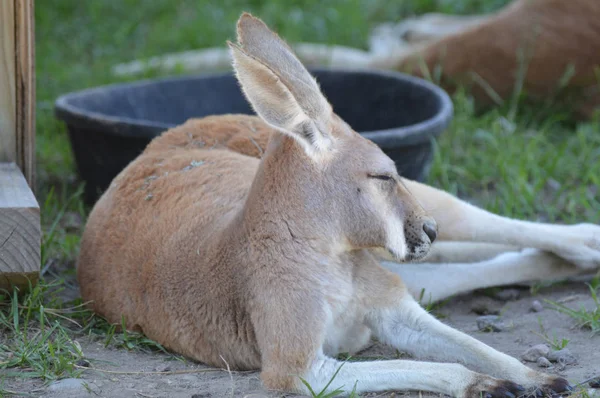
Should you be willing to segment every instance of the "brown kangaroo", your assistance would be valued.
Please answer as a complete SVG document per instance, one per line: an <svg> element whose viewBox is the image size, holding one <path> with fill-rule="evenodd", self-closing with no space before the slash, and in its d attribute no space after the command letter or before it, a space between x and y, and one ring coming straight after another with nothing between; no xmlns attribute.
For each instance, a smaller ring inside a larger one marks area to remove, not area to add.
<svg viewBox="0 0 600 398"><path fill-rule="evenodd" d="M335 114L314 80L284 42L258 19L243 13L238 23L238 44L230 44L235 72L246 96L259 117L231 115L192 120L157 137L113 182L92 210L81 244L78 274L83 299L110 322L119 323L124 316L127 329L140 331L173 351L215 367L227 363L233 369L259 369L266 388L294 392L307 392L299 377L321 391L342 363L333 357L340 352L357 352L373 337L415 356L459 364L398 360L344 363L331 387L359 391L423 390L463 397L511 397L533 387L561 393L571 388L564 378L540 373L433 318L412 297L424 287L434 300L491 282L470 275L492 275L495 283L575 274L600 267L600 227L592 225L559 226L506 219L469 205L441 191L400 177L393 162L374 144L355 132ZM434 255L442 261L466 250L482 263L449 265L448 276L422 262L436 238L444 242ZM395 261L381 264L375 255L383 255ZM520 251L515 245L533 248Z"/></svg>
<svg viewBox="0 0 600 398"><path fill-rule="evenodd" d="M405 35L414 36L415 47L412 51L390 52L374 59L369 66L401 70L421 77L434 75L439 69L442 85L447 89L452 89L457 83L471 85L473 95L480 104L485 105L511 98L515 89L522 88L533 97L548 98L566 89L567 95L570 91L577 100L572 104L581 117L590 117L600 104L600 0L516 0L496 13L489 15L462 17L437 15L415 22L413 28L406 31Z"/></svg>

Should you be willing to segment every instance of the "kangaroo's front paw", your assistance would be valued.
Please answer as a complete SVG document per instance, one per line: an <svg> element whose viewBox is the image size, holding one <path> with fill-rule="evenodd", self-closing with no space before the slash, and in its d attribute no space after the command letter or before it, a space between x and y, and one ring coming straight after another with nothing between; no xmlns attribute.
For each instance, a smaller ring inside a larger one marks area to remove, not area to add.
<svg viewBox="0 0 600 398"><path fill-rule="evenodd" d="M465 398L515 398L522 395L526 392L526 389L522 386L510 381L498 379L489 376L481 375L472 383L468 386L463 396Z"/></svg>
<svg viewBox="0 0 600 398"><path fill-rule="evenodd" d="M583 270L592 270L600 268L600 226L592 224L576 224L578 225L567 226L563 228L564 235L557 246L557 250L553 250L555 254L567 260Z"/></svg>

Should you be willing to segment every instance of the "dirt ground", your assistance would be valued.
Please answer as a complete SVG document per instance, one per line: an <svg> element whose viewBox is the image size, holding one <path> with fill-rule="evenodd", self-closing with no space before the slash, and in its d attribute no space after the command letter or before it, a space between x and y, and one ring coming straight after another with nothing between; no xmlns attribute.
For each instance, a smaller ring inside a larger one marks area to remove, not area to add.
<svg viewBox="0 0 600 398"><path fill-rule="evenodd" d="M105 371L85 370L81 379L66 379L47 386L36 380L9 380L5 388L20 391L29 391L31 396L50 398L104 397L141 398L201 398L224 397L272 398L290 396L264 391L256 372L232 373L225 371L208 371L201 365L179 360L162 353L147 354L119 349L104 348L103 343L82 339L79 343L92 367ZM454 298L437 311L445 322L510 355L518 357L531 346L545 342L543 338L533 332L540 333L540 320L550 338L566 338L570 340L567 347L577 359L577 364L562 366L555 364L548 372L561 374L574 384L600 374L600 335L591 338L590 332L574 327L574 320L547 307L540 312L532 312L531 307L534 299L544 303L544 299L562 302L571 307L584 307L591 309L593 304L586 286L579 281L543 289L534 297L526 287L503 289L504 294L520 296L496 300L489 306L489 300L481 292ZM505 331L492 333L479 331L476 322L477 315L472 311L483 301L488 302L487 306L501 309L501 318L509 328ZM395 351L376 343L360 355L396 357ZM420 397L419 393L388 393L366 394L365 397ZM600 390L589 390L590 395L600 397ZM537 368L536 363L528 363L532 368Z"/></svg>

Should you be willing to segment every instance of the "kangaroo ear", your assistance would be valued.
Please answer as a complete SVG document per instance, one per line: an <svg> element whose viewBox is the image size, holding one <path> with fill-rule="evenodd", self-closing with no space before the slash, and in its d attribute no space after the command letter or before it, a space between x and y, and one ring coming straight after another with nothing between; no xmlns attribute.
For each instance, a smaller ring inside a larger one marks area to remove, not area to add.
<svg viewBox="0 0 600 398"><path fill-rule="evenodd" d="M233 60L233 66L238 80L246 97L258 115L266 122L280 131L293 137L301 143L309 155L329 150L334 142L330 131L332 108L321 92L317 83L285 43L260 20L244 12L238 23L238 37L239 45L229 43Z"/></svg>

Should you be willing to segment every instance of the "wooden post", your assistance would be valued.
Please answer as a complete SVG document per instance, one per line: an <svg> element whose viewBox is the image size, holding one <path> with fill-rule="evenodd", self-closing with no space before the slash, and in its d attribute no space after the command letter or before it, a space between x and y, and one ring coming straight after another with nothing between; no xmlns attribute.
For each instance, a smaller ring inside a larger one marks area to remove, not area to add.
<svg viewBox="0 0 600 398"><path fill-rule="evenodd" d="M40 264L40 251L41 235L39 206L20 170L14 163L0 163L0 289L10 289L12 285L17 286L22 290L28 287L28 279L34 286L38 279Z"/></svg>
<svg viewBox="0 0 600 398"><path fill-rule="evenodd" d="M35 190L35 84L33 0L1 0L0 5L0 162L15 162L21 169L30 187Z"/></svg>
<svg viewBox="0 0 600 398"><path fill-rule="evenodd" d="M34 60L34 7L33 0L0 0L0 290L16 285L22 288L27 287L29 279L34 285L39 276L41 235L39 206L32 191L35 185L35 83Z"/></svg>

